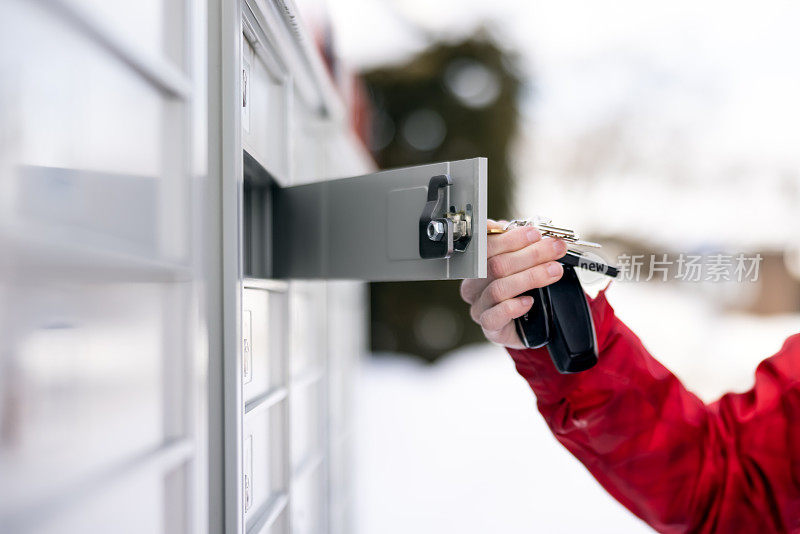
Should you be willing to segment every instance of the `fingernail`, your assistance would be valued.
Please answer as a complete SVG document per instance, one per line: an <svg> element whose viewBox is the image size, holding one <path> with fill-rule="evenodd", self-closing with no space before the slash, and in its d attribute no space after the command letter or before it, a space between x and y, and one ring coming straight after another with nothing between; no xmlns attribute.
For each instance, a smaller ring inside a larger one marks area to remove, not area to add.
<svg viewBox="0 0 800 534"><path fill-rule="evenodd" d="M562 268L559 263L554 262L553 263L549 263L546 268L546 270L550 276L556 276L560 274L562 270Z"/></svg>
<svg viewBox="0 0 800 534"><path fill-rule="evenodd" d="M562 254L566 252L566 245L563 241L556 239L557 240L553 240L552 246L555 253L560 254Z"/></svg>
<svg viewBox="0 0 800 534"><path fill-rule="evenodd" d="M535 229L529 229L526 233L526 235L527 239L531 242L535 242L539 240L541 236L539 232Z"/></svg>
<svg viewBox="0 0 800 534"><path fill-rule="evenodd" d="M527 307L527 306L531 306L533 303L533 297L529 296L523 296L521 300L523 305Z"/></svg>

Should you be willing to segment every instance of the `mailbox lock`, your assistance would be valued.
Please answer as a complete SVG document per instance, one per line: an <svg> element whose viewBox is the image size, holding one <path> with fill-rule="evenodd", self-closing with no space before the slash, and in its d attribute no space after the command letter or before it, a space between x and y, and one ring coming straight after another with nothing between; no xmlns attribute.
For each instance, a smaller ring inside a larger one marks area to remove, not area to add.
<svg viewBox="0 0 800 534"><path fill-rule="evenodd" d="M448 258L455 252L463 252L469 243L472 235L472 206L468 203L463 211L457 211L455 206L450 204L450 192L453 185L452 179L447 175L439 175L431 178L428 187L426 203L419 221L419 248L420 256L425 259Z"/></svg>

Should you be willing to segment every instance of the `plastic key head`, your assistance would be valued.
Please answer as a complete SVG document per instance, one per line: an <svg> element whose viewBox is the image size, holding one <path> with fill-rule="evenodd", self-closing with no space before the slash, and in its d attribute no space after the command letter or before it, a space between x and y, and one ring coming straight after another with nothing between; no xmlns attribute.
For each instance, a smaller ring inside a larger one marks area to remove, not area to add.
<svg viewBox="0 0 800 534"><path fill-rule="evenodd" d="M543 288L537 288L523 294L533 298L533 304L530 310L519 318L515 319L515 327L518 335L524 345L528 348L539 348L545 346L550 340L550 326L551 320L549 306L549 292L547 287Z"/></svg>
<svg viewBox="0 0 800 534"><path fill-rule="evenodd" d="M551 316L550 333L550 341L546 346L558 371L562 373L574 373L584 371L594 366L598 361L598 355L595 331L590 309L581 285L573 267L565 265L562 278L549 287L549 296Z"/></svg>

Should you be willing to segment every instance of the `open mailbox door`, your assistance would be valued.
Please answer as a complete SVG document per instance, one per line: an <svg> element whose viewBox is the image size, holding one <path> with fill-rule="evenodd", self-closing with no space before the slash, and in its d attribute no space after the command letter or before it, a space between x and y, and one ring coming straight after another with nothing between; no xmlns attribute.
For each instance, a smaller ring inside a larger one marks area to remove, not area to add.
<svg viewBox="0 0 800 534"><path fill-rule="evenodd" d="M383 171L367 175L274 189L272 196L272 269L274 278L291 279L351 279L371 281L479 278L486 276L486 231L487 163L485 157L466 160L431 164Z"/></svg>

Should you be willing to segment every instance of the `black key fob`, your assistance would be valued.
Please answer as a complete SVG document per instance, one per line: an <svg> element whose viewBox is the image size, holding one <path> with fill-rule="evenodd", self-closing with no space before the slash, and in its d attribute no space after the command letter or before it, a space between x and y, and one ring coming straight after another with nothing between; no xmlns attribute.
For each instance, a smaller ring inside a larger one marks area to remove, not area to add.
<svg viewBox="0 0 800 534"><path fill-rule="evenodd" d="M530 310L526 314L515 320L515 325L517 333L525 346L529 348L540 348L546 345L550 340L550 325L549 318L551 314L549 307L549 293L546 288L537 288L527 292L524 295L533 297L533 304Z"/></svg>
<svg viewBox="0 0 800 534"><path fill-rule="evenodd" d="M574 268L570 265L564 265L564 272L561 280L543 288L538 288L525 294L533 296L534 304L529 312L515 320L516 330L524 344L531 349L546 346L554 364L560 373L574 373L586 370L594 366L598 360L595 331L588 302Z"/></svg>
<svg viewBox="0 0 800 534"><path fill-rule="evenodd" d="M572 373L584 371L594 366L598 360L595 331L588 302L576 273L573 267L565 265L562 279L548 287L551 313L551 332L550 341L547 346L554 364L561 373Z"/></svg>

